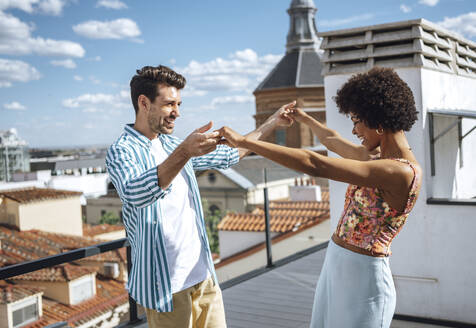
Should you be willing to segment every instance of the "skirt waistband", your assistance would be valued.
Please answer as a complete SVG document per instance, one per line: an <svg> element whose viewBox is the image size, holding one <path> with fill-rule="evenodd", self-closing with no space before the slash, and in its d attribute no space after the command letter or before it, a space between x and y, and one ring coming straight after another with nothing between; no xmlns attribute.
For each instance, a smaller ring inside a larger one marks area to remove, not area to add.
<svg viewBox="0 0 476 328"><path fill-rule="evenodd" d="M372 251L369 251L365 249L352 245L348 243L339 237L334 233L331 238L334 243L344 248L353 252L368 256L375 257L387 257L391 254L376 253Z"/></svg>

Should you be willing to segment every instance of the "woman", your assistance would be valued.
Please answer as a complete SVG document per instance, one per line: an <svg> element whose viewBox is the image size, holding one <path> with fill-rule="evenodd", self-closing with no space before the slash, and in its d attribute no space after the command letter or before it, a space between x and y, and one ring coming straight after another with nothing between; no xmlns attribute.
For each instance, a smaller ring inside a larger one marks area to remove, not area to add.
<svg viewBox="0 0 476 328"><path fill-rule="evenodd" d="M349 183L343 213L327 249L325 262L317 285L310 327L357 328L390 327L395 307L395 290L389 265L390 244L401 229L416 200L420 187L421 169L408 144L404 131L409 131L416 120L417 114L412 93L408 85L390 68L374 68L365 73L354 75L339 90L335 99L341 113L349 115L354 125L352 132L361 140L361 145L354 144L315 120L298 108L290 109L284 115L309 126L324 145L343 158L330 158L305 149L294 149L260 141L249 140L225 126L219 131L230 146L246 148L290 168L312 175Z"/></svg>

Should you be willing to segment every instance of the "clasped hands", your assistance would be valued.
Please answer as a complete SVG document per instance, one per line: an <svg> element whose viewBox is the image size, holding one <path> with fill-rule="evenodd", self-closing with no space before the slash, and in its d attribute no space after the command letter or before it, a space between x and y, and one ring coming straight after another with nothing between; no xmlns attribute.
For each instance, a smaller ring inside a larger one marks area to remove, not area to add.
<svg viewBox="0 0 476 328"><path fill-rule="evenodd" d="M194 131L186 138L182 144L183 149L188 157L194 157L206 154L216 149L217 145L224 144L236 148L247 148L243 146L246 137L238 133L232 129L226 126L212 132L208 132L214 123L210 122ZM301 121L307 114L299 108L296 107L296 101L294 101L283 106L271 116L270 116L264 124L270 124L274 127L287 127L292 125L296 121Z"/></svg>

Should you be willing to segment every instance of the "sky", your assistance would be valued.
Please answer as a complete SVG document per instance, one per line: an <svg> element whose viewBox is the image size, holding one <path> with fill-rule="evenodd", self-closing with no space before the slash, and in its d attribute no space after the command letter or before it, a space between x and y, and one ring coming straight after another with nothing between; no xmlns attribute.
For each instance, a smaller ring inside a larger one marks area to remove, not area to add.
<svg viewBox="0 0 476 328"><path fill-rule="evenodd" d="M146 65L156 66L160 64L168 66L187 77L187 85L182 93L181 117L177 118L174 135L184 138L195 129L213 120L215 129L227 124L243 134L253 130L255 107L253 91L284 54L289 24L288 9L292 0L172 0L0 0L0 131L15 128L20 138L26 141L30 147L69 147L110 144L120 135L125 124L134 122L135 115L129 96L129 82L136 70ZM471 40L476 42L476 0L313 0L317 8L316 25L319 32L421 18L434 22Z"/></svg>

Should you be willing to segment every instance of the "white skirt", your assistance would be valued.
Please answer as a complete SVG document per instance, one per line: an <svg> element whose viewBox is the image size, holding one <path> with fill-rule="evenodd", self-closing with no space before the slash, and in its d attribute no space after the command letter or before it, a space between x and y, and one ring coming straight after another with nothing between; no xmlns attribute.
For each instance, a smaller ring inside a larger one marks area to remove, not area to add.
<svg viewBox="0 0 476 328"><path fill-rule="evenodd" d="M311 321L311 328L389 328L391 323L395 309L396 295L388 257L373 257L356 253L341 247L330 240L326 253L324 264L317 284Z"/></svg>

